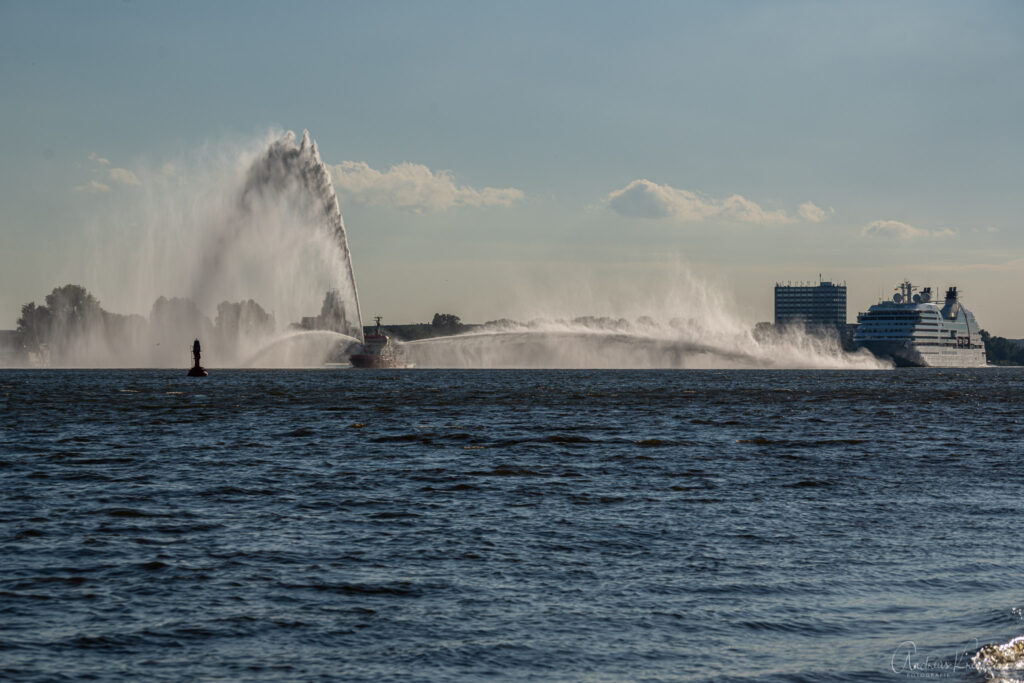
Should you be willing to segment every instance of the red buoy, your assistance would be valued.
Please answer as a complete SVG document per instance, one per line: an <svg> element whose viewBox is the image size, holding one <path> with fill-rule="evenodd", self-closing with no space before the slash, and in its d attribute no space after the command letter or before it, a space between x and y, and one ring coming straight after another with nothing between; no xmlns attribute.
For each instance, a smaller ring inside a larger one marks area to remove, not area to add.
<svg viewBox="0 0 1024 683"><path fill-rule="evenodd" d="M195 339L192 349L192 353L194 360L194 365L188 372L188 377L206 377L208 374L206 370L200 365L200 354L201 352L199 339Z"/></svg>

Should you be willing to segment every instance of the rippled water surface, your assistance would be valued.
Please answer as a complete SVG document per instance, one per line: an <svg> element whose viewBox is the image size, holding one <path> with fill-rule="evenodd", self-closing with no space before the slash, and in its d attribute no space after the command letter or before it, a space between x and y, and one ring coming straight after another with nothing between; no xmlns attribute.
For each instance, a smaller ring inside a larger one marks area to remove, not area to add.
<svg viewBox="0 0 1024 683"><path fill-rule="evenodd" d="M1024 552L1019 531L1024 487L1024 371L986 369L966 371L810 372L788 371L223 371L199 381L168 371L3 371L0 382L0 677L13 680L103 679L620 680L899 680L910 676L972 681L986 678L970 661L981 645L1005 643L1024 632Z"/></svg>

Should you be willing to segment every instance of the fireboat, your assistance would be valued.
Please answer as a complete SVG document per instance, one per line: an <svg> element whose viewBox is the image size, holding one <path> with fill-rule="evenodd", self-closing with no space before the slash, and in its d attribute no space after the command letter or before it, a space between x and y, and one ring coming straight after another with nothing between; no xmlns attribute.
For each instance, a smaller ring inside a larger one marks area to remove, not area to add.
<svg viewBox="0 0 1024 683"><path fill-rule="evenodd" d="M207 370L200 365L200 359L201 349L199 340L196 338L192 346L192 353L194 361L194 365L188 372L188 377L204 377L208 376Z"/></svg>
<svg viewBox="0 0 1024 683"><path fill-rule="evenodd" d="M350 355L349 359L352 365L357 368L392 368L398 365L397 352L389 337L381 332L381 316L375 316L376 327L374 333L365 335L365 341L361 352Z"/></svg>

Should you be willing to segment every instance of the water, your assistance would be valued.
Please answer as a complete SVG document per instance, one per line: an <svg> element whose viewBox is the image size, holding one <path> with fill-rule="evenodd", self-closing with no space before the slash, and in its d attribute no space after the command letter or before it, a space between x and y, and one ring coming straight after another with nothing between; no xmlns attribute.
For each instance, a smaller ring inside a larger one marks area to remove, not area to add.
<svg viewBox="0 0 1024 683"><path fill-rule="evenodd" d="M206 380L188 380L182 371L1 371L0 379L0 677L11 680L239 680L623 680L892 681L913 676L969 681L986 679L969 661L984 643L1005 643L1022 634L1021 448L1024 437L1020 369L962 371L213 371Z"/></svg>

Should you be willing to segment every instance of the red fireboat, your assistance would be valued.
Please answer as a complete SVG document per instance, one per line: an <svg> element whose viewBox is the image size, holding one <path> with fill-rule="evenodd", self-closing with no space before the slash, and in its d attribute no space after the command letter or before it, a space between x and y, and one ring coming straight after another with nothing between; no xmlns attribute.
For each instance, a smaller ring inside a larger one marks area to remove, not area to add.
<svg viewBox="0 0 1024 683"><path fill-rule="evenodd" d="M362 352L350 355L349 360L355 368L387 368L396 367L397 363L396 351L388 336L382 333L380 326L381 316L375 316L376 328L374 333L365 335L364 343Z"/></svg>
<svg viewBox="0 0 1024 683"><path fill-rule="evenodd" d="M188 377L204 377L208 376L207 370L200 365L200 357L201 349L199 340L195 339L192 348L192 353L194 360L194 365L188 372Z"/></svg>

